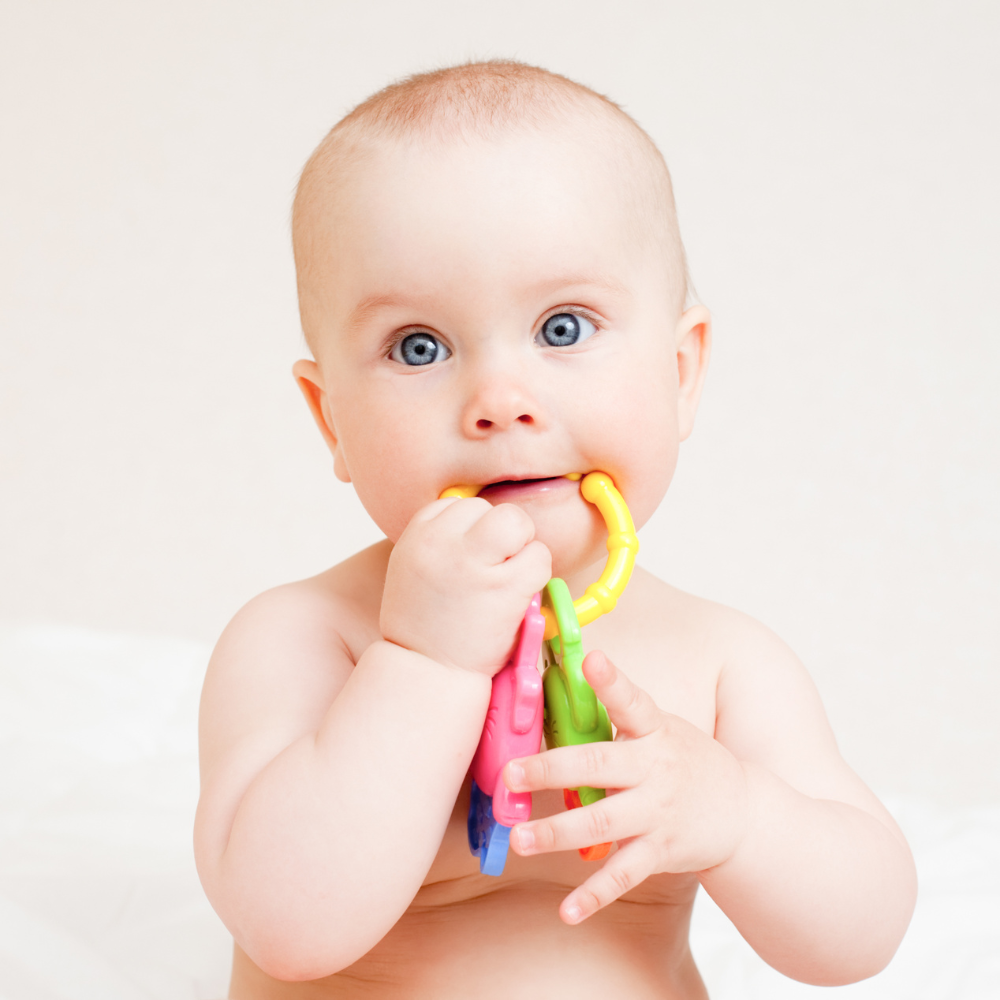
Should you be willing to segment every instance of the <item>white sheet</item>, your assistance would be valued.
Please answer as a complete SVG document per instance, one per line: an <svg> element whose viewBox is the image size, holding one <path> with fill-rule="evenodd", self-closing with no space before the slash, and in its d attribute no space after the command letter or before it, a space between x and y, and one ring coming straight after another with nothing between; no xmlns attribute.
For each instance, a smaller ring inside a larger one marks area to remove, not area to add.
<svg viewBox="0 0 1000 1000"><path fill-rule="evenodd" d="M228 936L201 893L191 855L190 830L197 789L195 729L198 693L209 650L203 646L169 638L120 636L54 626L0 628L0 1000L211 1000L225 995L231 948ZM823 996L891 1000L991 1000L1000 997L1000 806L954 809L897 799L889 803L911 840L921 874L921 898L911 930L892 966L872 981L822 992ZM760 961L703 893L696 907L691 943L714 1000L775 1000L810 996L820 991L785 979Z"/></svg>

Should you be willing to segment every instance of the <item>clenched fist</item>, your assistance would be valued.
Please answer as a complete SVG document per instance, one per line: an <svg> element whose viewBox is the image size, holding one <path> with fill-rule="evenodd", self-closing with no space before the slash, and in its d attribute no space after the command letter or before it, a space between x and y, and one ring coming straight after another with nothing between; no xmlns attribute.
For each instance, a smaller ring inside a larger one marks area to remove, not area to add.
<svg viewBox="0 0 1000 1000"><path fill-rule="evenodd" d="M530 599L551 579L551 556L545 544L534 540L535 528L530 516L513 504L492 505L480 498L450 498L433 502L416 513L395 546L389 560L379 624L384 638L447 665L491 676L503 667Z"/></svg>

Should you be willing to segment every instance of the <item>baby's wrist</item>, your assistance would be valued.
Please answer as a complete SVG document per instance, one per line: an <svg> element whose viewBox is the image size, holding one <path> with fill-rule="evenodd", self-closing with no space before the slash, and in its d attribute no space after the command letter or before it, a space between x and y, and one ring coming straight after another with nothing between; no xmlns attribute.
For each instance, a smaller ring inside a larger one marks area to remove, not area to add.
<svg viewBox="0 0 1000 1000"><path fill-rule="evenodd" d="M356 668L357 680L376 701L394 699L406 705L412 718L430 726L436 733L448 733L461 745L464 739L471 739L473 748L478 739L490 698L491 681L485 676L451 666L387 639L382 639L371 644L359 660Z"/></svg>
<svg viewBox="0 0 1000 1000"><path fill-rule="evenodd" d="M774 785L780 781L767 770L754 763L736 760L744 777L743 792L740 803L736 807L737 814L731 819L735 828L731 848L725 858L710 868L699 873L704 885L718 878L725 878L728 873L756 863L754 855L759 851L761 839L769 840L768 819L769 803L773 795Z"/></svg>
<svg viewBox="0 0 1000 1000"><path fill-rule="evenodd" d="M382 642L396 650L402 651L438 668L463 675L481 677L488 682L491 678L490 674L476 668L468 662L463 662L454 658L445 651L434 648L431 644L423 642L416 638L383 632Z"/></svg>

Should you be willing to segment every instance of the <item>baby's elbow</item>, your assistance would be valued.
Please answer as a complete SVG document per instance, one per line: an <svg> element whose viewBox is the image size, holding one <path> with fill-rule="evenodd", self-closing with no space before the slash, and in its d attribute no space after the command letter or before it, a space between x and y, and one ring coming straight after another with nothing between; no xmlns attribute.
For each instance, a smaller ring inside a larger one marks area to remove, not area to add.
<svg viewBox="0 0 1000 1000"><path fill-rule="evenodd" d="M887 928L885 934L871 933L865 941L841 942L840 947L829 950L815 948L808 961L774 963L775 967L787 976L812 986L827 987L847 986L876 976L887 967L897 951L906 928L906 923L899 930Z"/></svg>
<svg viewBox="0 0 1000 1000"><path fill-rule="evenodd" d="M269 977L280 982L297 983L314 981L332 975L344 967L335 964L332 968L324 962L317 962L313 956L292 955L285 948L255 948L251 946L244 949L252 962Z"/></svg>
<svg viewBox="0 0 1000 1000"><path fill-rule="evenodd" d="M882 912L870 916L866 933L855 934L853 943L845 946L841 956L840 974L814 985L842 986L868 979L884 971L896 954L910 925L917 901L917 882L915 866L908 854L900 868L900 878L894 892L886 893Z"/></svg>
<svg viewBox="0 0 1000 1000"><path fill-rule="evenodd" d="M858 955L846 971L848 975L844 978L828 985L846 985L873 977L885 970L896 954L902 941L909 923L910 915L895 928L887 927L885 936L870 949Z"/></svg>
<svg viewBox="0 0 1000 1000"><path fill-rule="evenodd" d="M357 906L345 899L341 906L331 905L330 900L304 899L301 892L290 891L277 880L255 881L244 868L236 872L220 866L203 865L203 884L211 902L239 948L259 969L272 978L284 982L307 982L328 977L351 965L374 947L391 926L371 910L360 916Z"/></svg>
<svg viewBox="0 0 1000 1000"><path fill-rule="evenodd" d="M352 942L332 941L326 937L321 940L314 935L287 927L277 928L256 928L249 933L236 935L237 943L256 966L273 979L284 982L307 982L331 976L357 961L368 950L350 946Z"/></svg>
<svg viewBox="0 0 1000 1000"><path fill-rule="evenodd" d="M813 969L802 975L793 975L790 977L812 986L823 987L835 987L851 985L873 977L884 970L895 953L894 949L883 957L870 955L839 956L838 960L829 964L825 968Z"/></svg>
<svg viewBox="0 0 1000 1000"><path fill-rule="evenodd" d="M828 927L828 935L821 941L814 939L812 948L806 950L812 957L812 963L794 971L780 970L790 977L815 986L843 986L868 979L882 972L895 956L909 926L917 902L917 876L912 860L907 851L900 859L892 880L879 894L878 903L858 904L841 913L839 926Z"/></svg>

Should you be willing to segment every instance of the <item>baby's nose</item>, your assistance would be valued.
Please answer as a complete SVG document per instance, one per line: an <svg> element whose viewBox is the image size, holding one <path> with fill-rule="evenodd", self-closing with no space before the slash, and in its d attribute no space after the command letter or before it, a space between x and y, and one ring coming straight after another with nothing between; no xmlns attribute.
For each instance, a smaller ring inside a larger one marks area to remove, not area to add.
<svg viewBox="0 0 1000 1000"><path fill-rule="evenodd" d="M519 425L536 428L543 426L544 420L540 405L524 387L515 382L491 380L481 385L469 401L462 416L463 430L468 437L482 437Z"/></svg>

